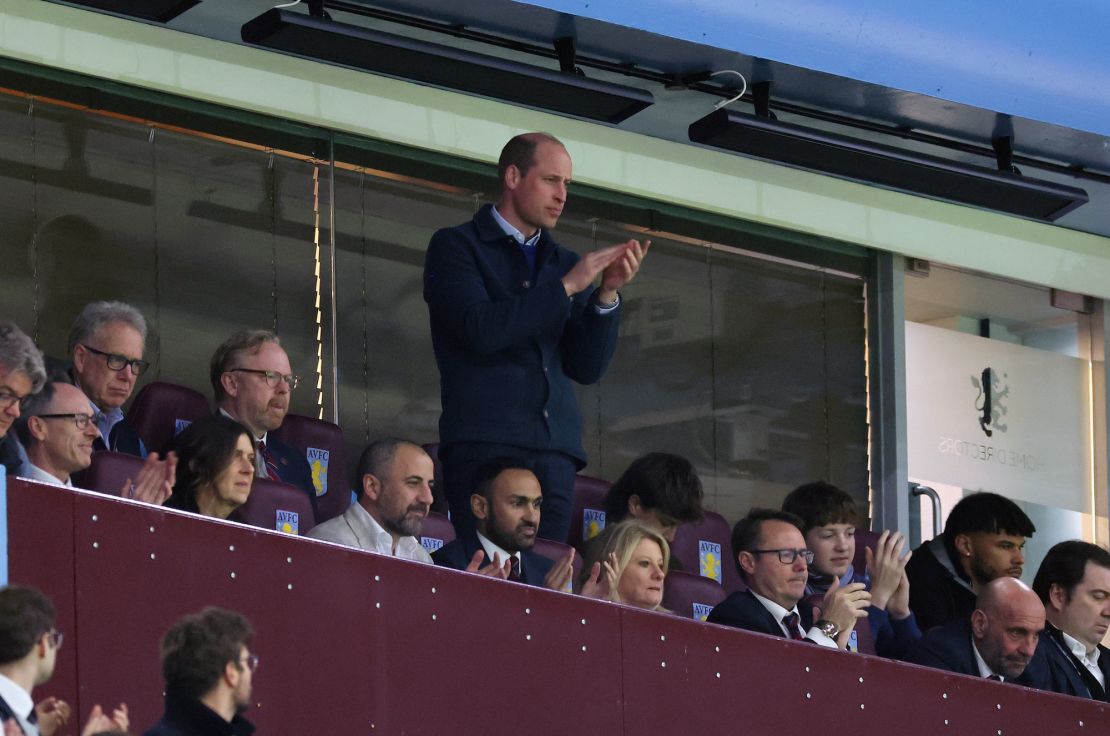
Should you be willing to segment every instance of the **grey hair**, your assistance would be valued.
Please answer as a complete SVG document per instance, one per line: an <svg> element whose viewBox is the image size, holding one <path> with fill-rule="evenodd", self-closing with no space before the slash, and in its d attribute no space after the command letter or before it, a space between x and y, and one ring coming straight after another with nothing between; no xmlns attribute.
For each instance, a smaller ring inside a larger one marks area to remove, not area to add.
<svg viewBox="0 0 1110 736"><path fill-rule="evenodd" d="M40 391L46 380L46 374L42 353L28 336L13 323L5 320L0 320L0 363L9 371L25 374L32 381L32 394Z"/></svg>
<svg viewBox="0 0 1110 736"><path fill-rule="evenodd" d="M29 428L29 419L46 412L53 403L56 391L55 387L60 381L51 380L43 385L42 389L24 400L21 407L21 414L14 424L16 435L25 448L29 448L35 442Z"/></svg>
<svg viewBox="0 0 1110 736"><path fill-rule="evenodd" d="M68 353L72 356L77 344L87 342L100 328L113 323L123 323L137 331L145 344L147 336L147 323L141 312L127 303L116 301L100 301L87 304L74 322L68 338Z"/></svg>

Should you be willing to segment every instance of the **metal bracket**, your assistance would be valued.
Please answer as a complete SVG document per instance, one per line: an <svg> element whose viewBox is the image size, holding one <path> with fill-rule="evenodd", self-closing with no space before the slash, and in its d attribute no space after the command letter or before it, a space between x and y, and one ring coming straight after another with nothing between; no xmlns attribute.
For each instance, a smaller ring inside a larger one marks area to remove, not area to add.
<svg viewBox="0 0 1110 736"><path fill-rule="evenodd" d="M929 498L932 506L933 530L933 537L941 535L941 501L939 495L933 488L923 485L917 483L911 482L909 486L911 497L916 498L923 495Z"/></svg>
<svg viewBox="0 0 1110 736"><path fill-rule="evenodd" d="M772 81L752 82L751 87L756 117L772 120L778 119L774 112L770 110L770 97Z"/></svg>
<svg viewBox="0 0 1110 736"><path fill-rule="evenodd" d="M331 21L331 17L324 8L325 0L307 0L307 3L310 17L311 16L320 18Z"/></svg>
<svg viewBox="0 0 1110 736"><path fill-rule="evenodd" d="M1013 164L1013 140L1011 136L999 136L992 139L992 144L996 157L998 170L1012 173L1020 175L1021 171Z"/></svg>
<svg viewBox="0 0 1110 736"><path fill-rule="evenodd" d="M581 68L576 65L576 52L574 38L566 35L555 40L554 46L560 65L560 70L565 73L572 73L581 76L585 76Z"/></svg>

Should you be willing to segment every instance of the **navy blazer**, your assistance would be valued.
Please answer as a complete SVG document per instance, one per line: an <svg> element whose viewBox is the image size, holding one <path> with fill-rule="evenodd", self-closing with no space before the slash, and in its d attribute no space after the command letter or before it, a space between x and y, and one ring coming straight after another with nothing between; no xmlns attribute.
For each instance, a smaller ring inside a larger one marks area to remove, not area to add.
<svg viewBox="0 0 1110 736"><path fill-rule="evenodd" d="M1047 624L1038 644L1038 651L1041 656L1035 659L1037 666L1032 661L1029 666L1034 669L1033 676L1048 684L1048 689L1058 693L1108 702L1107 691L1074 655L1070 651L1063 639L1062 632L1051 624ZM1110 649L1098 645L1099 655L1098 664L1106 683L1110 685Z"/></svg>
<svg viewBox="0 0 1110 736"><path fill-rule="evenodd" d="M767 609L750 591L746 590L734 592L712 610L706 620L711 623L716 623L785 638L781 625ZM801 627L803 634L813 626L813 620L811 606L805 605L803 601L798 607Z"/></svg>
<svg viewBox="0 0 1110 736"><path fill-rule="evenodd" d="M454 540L431 554L436 565L464 571L477 551L485 551L476 534L472 532L462 537ZM544 580L554 563L548 558L530 550L521 552L521 582L543 588ZM483 566L490 563L490 559L484 559Z"/></svg>
<svg viewBox="0 0 1110 736"><path fill-rule="evenodd" d="M581 440L581 421L571 380L585 385L600 380L616 349L620 308L600 315L594 307L596 290L587 290L568 299L560 279L580 260L576 254L558 245L545 229L539 237L534 275L519 245L496 222L487 204L467 223L434 233L425 258L424 298L428 305L432 340L441 379L440 447L459 442L484 442L510 445L532 450L560 452L575 458L581 468L587 459Z"/></svg>
<svg viewBox="0 0 1110 736"><path fill-rule="evenodd" d="M905 661L955 673L977 677L981 677L973 651L971 622L969 617L949 622L942 626L936 627L927 632L910 653ZM1044 654L1039 645L1033 658L1020 676L1016 678L1008 678L1004 681L1045 690L1051 689L1043 677L1046 670L1043 660Z"/></svg>

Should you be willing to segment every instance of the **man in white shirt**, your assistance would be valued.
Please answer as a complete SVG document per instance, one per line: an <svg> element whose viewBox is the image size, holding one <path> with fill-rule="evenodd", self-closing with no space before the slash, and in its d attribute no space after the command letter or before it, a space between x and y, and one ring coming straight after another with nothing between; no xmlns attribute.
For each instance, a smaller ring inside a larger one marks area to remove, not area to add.
<svg viewBox="0 0 1110 736"><path fill-rule="evenodd" d="M962 674L1045 689L1047 685L1043 678L1044 666L1039 662L1031 667L1045 623L1045 610L1036 594L1019 579L1002 576L988 583L983 587L976 601L976 608L968 619L957 620L928 631L909 656L907 661Z"/></svg>
<svg viewBox="0 0 1110 736"><path fill-rule="evenodd" d="M52 733L69 718L69 705L51 697L35 707L32 697L32 689L47 682L53 674L58 650L63 640L62 634L55 629L55 609L50 600L35 588L13 585L0 589L0 722L4 723L3 732L10 733L10 721L14 721L21 734L36 736L41 732ZM93 707L81 736L115 729L124 732L128 729L127 707L122 703L110 718L102 712L99 705Z"/></svg>
<svg viewBox="0 0 1110 736"><path fill-rule="evenodd" d="M1060 542L1050 549L1043 560L1034 580L1033 588L1045 606L1048 624L1039 646L1048 670L1049 686L1053 691L1108 702L1107 685L1110 680L1110 651L1101 644L1110 626L1110 552L1094 544L1077 540Z"/></svg>
<svg viewBox="0 0 1110 736"><path fill-rule="evenodd" d="M871 598L863 583L831 586L818 608L800 603L805 595L809 564L814 553L806 548L801 519L791 513L768 509L754 509L732 529L732 547L737 555L737 567L749 588L731 594L711 611L706 621L800 641L805 640L830 648L844 648L857 619L866 617Z"/></svg>
<svg viewBox="0 0 1110 736"><path fill-rule="evenodd" d="M431 506L434 469L432 460L420 446L408 440L388 438L373 443L366 448L359 461L358 501L350 506L345 513L313 528L309 533L309 537L383 554L430 564L433 560L417 538Z"/></svg>

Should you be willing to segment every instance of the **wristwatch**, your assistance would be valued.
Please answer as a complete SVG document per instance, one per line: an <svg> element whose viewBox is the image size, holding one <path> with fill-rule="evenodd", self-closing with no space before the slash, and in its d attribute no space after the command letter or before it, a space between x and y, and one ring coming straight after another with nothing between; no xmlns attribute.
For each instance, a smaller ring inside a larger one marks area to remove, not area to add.
<svg viewBox="0 0 1110 736"><path fill-rule="evenodd" d="M835 639L840 632L840 627L832 621L822 619L814 622L814 627L831 639Z"/></svg>

